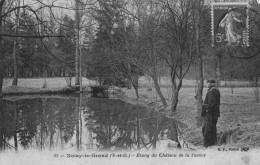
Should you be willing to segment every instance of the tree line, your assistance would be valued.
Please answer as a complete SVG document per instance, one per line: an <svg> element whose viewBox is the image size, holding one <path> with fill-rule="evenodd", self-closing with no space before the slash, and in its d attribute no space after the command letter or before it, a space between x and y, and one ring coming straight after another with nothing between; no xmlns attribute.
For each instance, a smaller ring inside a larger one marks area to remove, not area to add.
<svg viewBox="0 0 260 165"><path fill-rule="evenodd" d="M1 43L0 68L0 84L2 93L3 77L14 77L13 85L17 85L18 77L40 77L75 76L78 85L80 74L88 78L97 80L100 84L131 84L135 89L137 98L139 97L138 90L139 75L146 75L152 79L155 88L164 106L169 106L160 89L159 80L160 76L170 77L172 88L172 112L176 111L178 96L184 78L197 79L200 87L197 94L202 93L203 79L208 78L215 78L219 80L247 79L258 80L259 74L258 66L259 62L259 6L256 1L250 1L250 47L223 47L219 48L211 47L211 1L201 0L132 0L128 1L116 0L76 0L62 4L57 1L36 0L33 4L28 1L0 0L0 39Z"/></svg>

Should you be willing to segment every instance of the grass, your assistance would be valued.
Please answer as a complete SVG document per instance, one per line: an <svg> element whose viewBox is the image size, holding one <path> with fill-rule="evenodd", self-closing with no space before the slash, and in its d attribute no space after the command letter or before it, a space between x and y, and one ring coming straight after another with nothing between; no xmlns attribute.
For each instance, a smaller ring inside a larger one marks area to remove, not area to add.
<svg viewBox="0 0 260 165"><path fill-rule="evenodd" d="M233 81L221 81L220 83L222 87L248 87L252 86L252 82L244 80L237 80ZM152 80L144 76L139 78L139 86L141 87L145 87L152 86ZM159 79L159 83L161 87L170 87L171 85L171 81L169 77L160 77ZM194 87L196 84L196 80L188 79L184 79L182 84L184 88L185 87ZM204 80L204 84L206 84L206 81L208 80ZM260 87L260 84L259 85Z"/></svg>
<svg viewBox="0 0 260 165"><path fill-rule="evenodd" d="M19 78L18 82L18 86L22 87L33 88L42 88L45 83L44 78ZM49 88L62 88L68 86L67 82L66 82L65 78L61 77L55 77L51 78L46 78L46 87ZM82 84L85 86L95 83L94 81L89 80L85 78L82 79ZM4 88L12 85L12 79L8 79L10 78L4 80ZM72 84L75 84L75 78L72 78Z"/></svg>
<svg viewBox="0 0 260 165"><path fill-rule="evenodd" d="M255 102L255 96L252 87L248 88L235 88L232 95L231 88L220 88L221 96L221 115L218 121L217 127L219 136L225 144L223 145L230 146L243 147L260 148L260 104ZM178 106L177 109L177 113L172 117L178 120L185 124L185 127L179 126L181 133L185 141L187 141L193 144L202 145L202 137L201 128L197 128L195 119L197 115L195 95L195 88L182 88L180 91ZM154 88L152 91L148 91L147 88L141 88L139 92L140 92L140 100L145 102L156 106L160 109L163 108L159 98L156 93ZM162 88L162 91L168 102L170 105L171 97L170 88ZM133 90L127 90L125 95L130 98L134 98L135 94ZM207 88L204 87L203 98L205 98ZM160 112L167 115L170 113L166 110ZM230 135L226 136L231 131Z"/></svg>
<svg viewBox="0 0 260 165"><path fill-rule="evenodd" d="M60 88L68 86L67 81L66 83L65 77L51 77L46 78L46 85L44 79L45 78L19 78L18 82L18 86L22 87L35 88L43 88L43 86L49 88ZM247 81L221 81L221 86L245 87L251 86L251 82ZM152 80L147 77L143 76L139 78L139 85L141 88L145 87L149 87L153 86ZM159 82L160 86L164 88L170 88L171 86L171 82L169 77L160 77ZM183 79L183 87L192 87L196 84L196 80ZM85 86L96 84L98 83L96 82L83 77L82 80L82 85ZM8 79L4 79L4 84L3 86L4 88L12 85L12 79L10 78L6 78ZM72 78L72 84L75 84L75 78ZM204 84L206 84L206 80L205 79Z"/></svg>
<svg viewBox="0 0 260 165"><path fill-rule="evenodd" d="M47 79L41 78L20 78L18 81L18 85L16 86L12 86L12 79L4 79L3 92L3 94L20 94L18 95L25 94L29 94L52 93L60 93L69 92L70 90L65 78L63 77L54 77L52 78L45 78ZM82 85L85 86L96 84L96 82L83 78L82 81ZM72 78L72 84L75 84L75 78Z"/></svg>

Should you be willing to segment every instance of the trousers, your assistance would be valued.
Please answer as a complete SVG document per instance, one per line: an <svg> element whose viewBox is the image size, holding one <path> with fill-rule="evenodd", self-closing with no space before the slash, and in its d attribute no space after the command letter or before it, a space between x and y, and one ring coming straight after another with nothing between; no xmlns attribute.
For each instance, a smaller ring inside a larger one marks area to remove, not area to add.
<svg viewBox="0 0 260 165"><path fill-rule="evenodd" d="M215 115L211 113L206 113L206 114L203 119L202 132L204 140L204 147L207 147L212 146L217 144L217 129L216 127L218 119L218 116Z"/></svg>

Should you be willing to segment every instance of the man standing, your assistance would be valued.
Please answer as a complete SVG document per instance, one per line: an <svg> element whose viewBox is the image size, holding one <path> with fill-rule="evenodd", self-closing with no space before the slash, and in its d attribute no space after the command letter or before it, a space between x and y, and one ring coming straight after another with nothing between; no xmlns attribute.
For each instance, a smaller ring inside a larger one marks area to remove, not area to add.
<svg viewBox="0 0 260 165"><path fill-rule="evenodd" d="M216 126L218 119L218 118L220 115L220 92L218 88L217 89L215 80L208 80L207 83L208 91L205 98L204 104L203 104L201 116L203 117L203 121L202 130L204 141L204 146L207 147L218 144L217 143L217 131Z"/></svg>

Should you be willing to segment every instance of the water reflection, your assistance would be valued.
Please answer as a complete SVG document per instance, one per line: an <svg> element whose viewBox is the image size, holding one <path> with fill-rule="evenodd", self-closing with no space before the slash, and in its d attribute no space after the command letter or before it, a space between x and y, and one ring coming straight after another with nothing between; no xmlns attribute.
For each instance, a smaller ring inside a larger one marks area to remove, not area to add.
<svg viewBox="0 0 260 165"><path fill-rule="evenodd" d="M121 100L79 97L74 96L66 97L54 96L56 97L47 97L25 98L20 97L0 99L0 150L16 150L33 149L46 150L59 149L63 150L67 149L88 150L133 150L158 148L159 141L167 139L178 142L177 133L177 125L172 119L166 118L153 111L140 106L127 103Z"/></svg>

